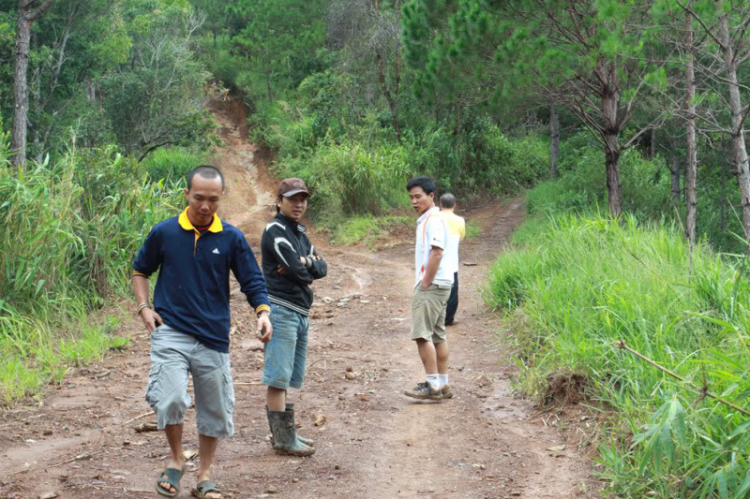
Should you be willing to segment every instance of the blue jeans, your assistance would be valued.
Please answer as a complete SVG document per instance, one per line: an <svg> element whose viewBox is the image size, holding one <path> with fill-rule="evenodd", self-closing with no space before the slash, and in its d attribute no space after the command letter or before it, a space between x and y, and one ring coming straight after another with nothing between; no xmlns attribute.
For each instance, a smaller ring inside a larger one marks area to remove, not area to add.
<svg viewBox="0 0 750 499"><path fill-rule="evenodd" d="M301 389L305 374L308 343L309 322L308 317L271 302L271 309L270 318L273 329L272 340L265 345L264 356L265 363L261 383L275 388L286 390L290 387Z"/></svg>

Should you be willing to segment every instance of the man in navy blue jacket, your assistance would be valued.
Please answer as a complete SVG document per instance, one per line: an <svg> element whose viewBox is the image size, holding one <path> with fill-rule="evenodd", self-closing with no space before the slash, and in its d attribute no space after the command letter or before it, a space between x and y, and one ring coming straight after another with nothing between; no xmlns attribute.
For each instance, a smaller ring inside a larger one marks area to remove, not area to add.
<svg viewBox="0 0 750 499"><path fill-rule="evenodd" d="M184 414L192 403L187 389L189 372L193 378L197 430L199 434L200 466L193 495L208 499L220 499L222 495L217 485L210 480L210 469L218 440L233 435L232 413L235 401L228 353L230 321L229 294L229 273L233 273L258 317L257 328L262 341L267 342L271 340L270 305L264 279L251 249L241 231L219 218L216 214L224 189L224 180L219 170L211 166L200 166L189 174L185 191L188 207L179 215L159 223L152 228L134 262L133 286L138 305L137 312L151 336L151 369L145 398L157 414L159 430L165 430L172 456L157 481L155 490L163 496L174 497L179 493L179 485L184 469L182 438ZM149 276L158 271L159 275L155 289L153 307L149 301Z"/></svg>

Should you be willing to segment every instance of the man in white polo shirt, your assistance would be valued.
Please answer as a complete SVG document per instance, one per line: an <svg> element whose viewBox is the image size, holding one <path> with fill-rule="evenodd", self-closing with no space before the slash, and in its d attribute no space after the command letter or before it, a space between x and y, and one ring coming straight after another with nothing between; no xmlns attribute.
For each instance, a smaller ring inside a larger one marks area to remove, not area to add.
<svg viewBox="0 0 750 499"><path fill-rule="evenodd" d="M412 323L411 338L416 341L420 357L426 373L426 381L417 384L415 388L405 391L406 395L413 398L438 400L452 396L448 380L448 365L449 351L446 341L445 322L446 306L453 282L453 274L447 263L443 261L443 253L448 243L448 229L445 220L434 202L435 183L428 177L418 177L409 181L406 188L409 193L412 206L420 215L417 225L415 253L415 285L412 303Z"/></svg>

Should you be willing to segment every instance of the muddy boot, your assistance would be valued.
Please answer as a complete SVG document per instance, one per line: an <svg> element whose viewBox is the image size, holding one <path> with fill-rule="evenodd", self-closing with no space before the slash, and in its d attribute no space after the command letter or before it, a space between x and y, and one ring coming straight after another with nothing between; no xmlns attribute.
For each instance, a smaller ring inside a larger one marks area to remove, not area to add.
<svg viewBox="0 0 750 499"><path fill-rule="evenodd" d="M303 437L297 433L296 435L298 440L302 443L308 446L313 447L314 445L314 440ZM294 404L290 403L287 403L285 407L286 407L286 412L291 412L293 415L293 421L294 419ZM296 430L296 423L295 425L295 432Z"/></svg>
<svg viewBox="0 0 750 499"><path fill-rule="evenodd" d="M305 438L296 433L296 423L295 425L295 432L297 440L303 444L312 447L314 446L314 440ZM273 429L271 426L268 406L266 405L265 407L268 420L269 420L269 427L271 431L271 445L274 446ZM294 404L286 404L286 412L290 412L293 414L292 418L294 419Z"/></svg>
<svg viewBox="0 0 750 499"><path fill-rule="evenodd" d="M294 414L291 412L269 411L268 414L269 425L272 431L272 443L274 450L278 453L304 457L311 456L315 453L315 448L305 445L297 439L296 430L294 423Z"/></svg>

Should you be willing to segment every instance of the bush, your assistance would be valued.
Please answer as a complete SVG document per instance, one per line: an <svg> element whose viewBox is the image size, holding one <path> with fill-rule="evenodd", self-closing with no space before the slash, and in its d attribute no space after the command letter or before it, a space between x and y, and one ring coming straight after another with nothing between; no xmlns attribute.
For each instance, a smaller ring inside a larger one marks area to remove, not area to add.
<svg viewBox="0 0 750 499"><path fill-rule="evenodd" d="M143 166L153 181L163 180L165 185L175 185L179 184L186 188L184 180L191 171L196 167L207 163L210 155L206 153L196 153L187 148L179 147L157 149L143 161Z"/></svg>
<svg viewBox="0 0 750 499"><path fill-rule="evenodd" d="M164 190L162 182L152 183L143 166L131 158L121 156L115 148L80 150L72 149L54 165L34 165L14 176L11 169L6 167L8 155L7 135L0 138L0 233L0 253L4 256L0 275L0 396L7 402L34 392L42 381L60 380L66 363L82 363L101 357L110 345L109 328L88 316L103 305L105 297L129 291L132 261L147 231L158 221L176 212L180 191ZM59 338L57 330L76 332Z"/></svg>
<svg viewBox="0 0 750 499"><path fill-rule="evenodd" d="M348 219L344 222L336 225L332 235L332 241L338 244L343 244L348 245L363 242L368 245L375 240L382 237L386 237L390 234L391 230L399 225L408 225L410 228L413 224L413 219L408 217L387 216L381 217L375 217L368 215L363 216L354 216Z"/></svg>
<svg viewBox="0 0 750 499"><path fill-rule="evenodd" d="M306 77L296 90L273 102L253 100L254 112L249 118L252 140L258 141L276 150L279 164L276 169L286 176L299 176L317 185L317 191L331 197L327 208L339 207L346 213L370 213L376 216L389 206L398 206L405 198L397 193L409 177L427 175L435 179L440 191L450 190L466 198L479 193L509 194L531 187L547 175L549 159L547 140L533 134L518 140L509 140L491 120L481 120L459 132L436 124L431 118L423 119L417 127L404 127L402 143L397 142L389 114L373 105L353 113L351 101L354 84L350 76L327 70ZM312 215L322 213L322 206L313 204Z"/></svg>
<svg viewBox="0 0 750 499"><path fill-rule="evenodd" d="M481 122L463 137L455 138L443 128L427 129L420 135L407 135L406 145L408 152L410 171L428 175L435 179L441 189L454 191L465 195L481 192L488 192L499 195L516 193L532 186L547 175L549 160L548 147L545 140L537 136L529 135L520 140L512 141L505 136L495 124L487 122Z"/></svg>
<svg viewBox="0 0 750 499"><path fill-rule="evenodd" d="M341 213L345 215L362 214L380 215L389 207L408 205L408 195L405 190L407 174L403 148L385 146L370 151L360 144L345 143L340 145L328 145L319 147L309 159L294 159L281 162L276 168L281 176L300 176L314 192L311 202L311 213L324 218L332 213Z"/></svg>
<svg viewBox="0 0 750 499"><path fill-rule="evenodd" d="M584 134L577 134L562 144L559 164L561 176L558 180L544 180L526 193L526 206L528 213L560 213L570 211L576 213L594 209L607 212L608 208L604 156L597 146ZM620 157L620 169L624 211L633 214L641 221L666 219L674 221L677 225L684 226L685 210L684 193L682 199L676 200L672 198L670 172L663 158L644 159L637 149L629 149ZM744 251L745 243L735 235L743 233L741 215L732 201L740 198L738 183L732 178L727 178L726 167L720 164L715 166L705 165L697 187L697 233L719 250L737 253Z"/></svg>
<svg viewBox="0 0 750 499"><path fill-rule="evenodd" d="M719 258L705 245L697 245L692 255L680 232L670 224L640 225L634 216L626 216L623 225L601 216L562 215L542 221L534 220L514 238L515 249L501 255L491 269L490 282L485 294L488 305L510 312L522 306L525 326L510 339L518 345L521 370L519 386L531 395L547 401L557 387L548 384L548 380L578 379L584 396L610 410L612 420L602 433L601 462L614 494L623 497L722 497L745 497L750 461L745 416L691 389L689 382L741 405L750 391L750 310L746 306L750 297L750 284L744 274L745 256L733 262ZM681 383L617 347L619 340L686 379Z"/></svg>
<svg viewBox="0 0 750 499"><path fill-rule="evenodd" d="M242 68L248 64L245 58L232 53L232 46L231 37L226 34L219 34L216 38L215 43L211 37L203 37L199 39L201 54L200 59L215 78L237 89L237 81Z"/></svg>
<svg viewBox="0 0 750 499"><path fill-rule="evenodd" d="M561 175L559 179L543 181L527 193L526 204L528 213L559 213L567 211L579 212L598 207L606 212L608 205L605 162L604 154L599 146L587 142L579 133L561 145L559 169ZM643 220L648 219L657 220L665 216L669 218L674 215L674 206L670 197L669 177L660 174L666 167L662 158L646 159L635 149L629 149L622 154L619 161L624 211L634 214Z"/></svg>
<svg viewBox="0 0 750 499"><path fill-rule="evenodd" d="M121 156L112 148L69 152L59 163L50 167L36 166L14 177L8 168L0 169L0 199L5 199L0 208L0 249L4 257L4 267L0 277L0 295L6 303L20 310L33 311L38 304L61 304L70 299L87 299L90 306L94 306L109 293L125 289L125 275L142 239L151 226L167 215L167 209L175 210L180 194L176 191L164 192L161 183L152 183L141 166L131 159Z"/></svg>

